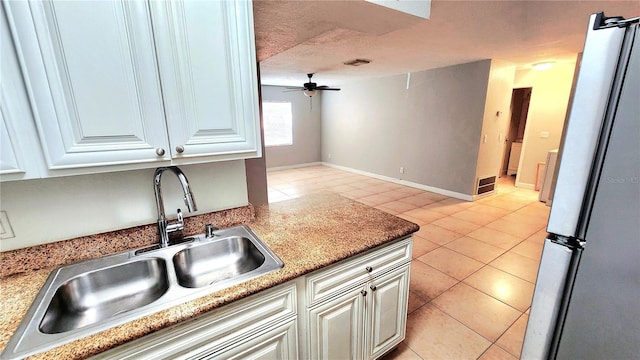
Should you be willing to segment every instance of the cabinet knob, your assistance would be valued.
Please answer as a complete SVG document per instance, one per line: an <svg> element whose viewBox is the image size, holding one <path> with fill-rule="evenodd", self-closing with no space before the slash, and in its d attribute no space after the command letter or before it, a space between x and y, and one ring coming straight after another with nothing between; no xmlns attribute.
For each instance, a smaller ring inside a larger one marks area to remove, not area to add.
<svg viewBox="0 0 640 360"><path fill-rule="evenodd" d="M363 290L361 290L361 292L359 293L361 293L363 297L367 295L367 291Z"/></svg>
<svg viewBox="0 0 640 360"><path fill-rule="evenodd" d="M372 291L376 291L377 287L375 285L371 285L370 288Z"/></svg>
<svg viewBox="0 0 640 360"><path fill-rule="evenodd" d="M155 151L158 156L164 156L165 152L166 151L162 148L157 148L156 151Z"/></svg>
<svg viewBox="0 0 640 360"><path fill-rule="evenodd" d="M370 273L371 271L372 273L373 269L371 266L367 266L365 269L366 271Z"/></svg>
<svg viewBox="0 0 640 360"><path fill-rule="evenodd" d="M175 149L177 153L181 153L180 154L184 152L185 148L184 150L184 146L180 145L176 146L176 149Z"/></svg>

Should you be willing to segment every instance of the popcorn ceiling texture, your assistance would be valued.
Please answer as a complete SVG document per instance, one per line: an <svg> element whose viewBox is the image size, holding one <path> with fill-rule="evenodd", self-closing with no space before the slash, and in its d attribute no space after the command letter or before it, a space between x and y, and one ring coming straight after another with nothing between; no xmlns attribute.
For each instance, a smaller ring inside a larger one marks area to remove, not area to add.
<svg viewBox="0 0 640 360"><path fill-rule="evenodd" d="M242 219L284 262L285 266L280 270L223 290L193 300L38 354L34 358L49 359L53 358L80 359L99 353L174 324L180 323L234 301L301 276L349 257L410 234L420 229L416 224L331 193L325 192L256 208L246 207L185 219L188 226L185 233L191 234L198 233L209 222L222 227L232 226ZM0 350L4 348L49 274L56 266L73 261L105 255L123 250L123 245L109 245L118 242L138 247L156 242L155 225L148 225L138 228L117 232L118 240L113 240L114 233L103 234L27 249L3 254L2 266L10 265L14 271L4 271L12 275L0 279L0 299L4 309L0 314ZM9 255L20 256L20 260L5 259ZM28 265L17 265L20 261L33 264L31 270Z"/></svg>

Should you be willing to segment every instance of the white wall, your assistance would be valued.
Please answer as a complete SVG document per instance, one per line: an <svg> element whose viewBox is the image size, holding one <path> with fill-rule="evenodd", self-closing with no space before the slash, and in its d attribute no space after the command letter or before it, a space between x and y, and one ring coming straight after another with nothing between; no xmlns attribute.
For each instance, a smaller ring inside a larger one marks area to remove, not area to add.
<svg viewBox="0 0 640 360"><path fill-rule="evenodd" d="M324 93L322 99L322 160L330 163L467 195L473 195L479 147L491 60L477 62L413 73L407 90L407 74L367 80L341 85L342 91ZM406 173L400 174L399 167L404 167Z"/></svg>
<svg viewBox="0 0 640 360"><path fill-rule="evenodd" d="M527 70L517 70L514 84L515 88L533 87L532 91L519 166L516 181L516 186L533 189L535 184L537 162L546 162L547 152L559 147L569 99L575 67L575 62L569 63L557 63L550 69L545 71ZM543 133L549 133L547 138Z"/></svg>
<svg viewBox="0 0 640 360"><path fill-rule="evenodd" d="M156 223L157 215L153 185L154 168L110 173L9 182L1 183L1 210L6 211L16 237L0 240L0 250L4 251L152 223ZM244 160L226 162L180 166L188 179L199 210L197 214L248 205ZM182 192L176 177L167 171L161 180L165 204L165 211L168 217L175 218L176 209L181 208L185 217L191 215L184 204Z"/></svg>
<svg viewBox="0 0 640 360"><path fill-rule="evenodd" d="M484 119L482 129L482 135L480 143L476 174L477 177L498 176L501 168L503 158L505 143L505 137L508 133L510 122L510 105L515 73L515 65L509 63L492 60L484 112Z"/></svg>
<svg viewBox="0 0 640 360"><path fill-rule="evenodd" d="M295 165L316 162L320 162L321 112L321 94L314 95L311 99L307 97L300 91L285 92L286 87L272 86L262 86L262 101L286 101L292 103L293 140L293 144L288 146L271 146L265 148L265 156L267 168Z"/></svg>

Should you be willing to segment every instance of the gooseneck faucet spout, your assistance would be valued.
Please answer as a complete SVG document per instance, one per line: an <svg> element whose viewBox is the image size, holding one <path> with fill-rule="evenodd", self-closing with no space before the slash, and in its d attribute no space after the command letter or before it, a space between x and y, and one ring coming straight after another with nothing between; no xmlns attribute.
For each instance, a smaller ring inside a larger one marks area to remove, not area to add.
<svg viewBox="0 0 640 360"><path fill-rule="evenodd" d="M197 211L197 207L187 179L183 172L177 167L173 166L157 168L154 174L154 187L158 217L157 221L161 247L167 247L169 243L169 233L172 232L182 230L184 226L183 218L181 210L177 208L177 221L171 223L166 219L161 188L161 182L162 174L167 170L169 170L177 176L184 194L184 200L189 212Z"/></svg>

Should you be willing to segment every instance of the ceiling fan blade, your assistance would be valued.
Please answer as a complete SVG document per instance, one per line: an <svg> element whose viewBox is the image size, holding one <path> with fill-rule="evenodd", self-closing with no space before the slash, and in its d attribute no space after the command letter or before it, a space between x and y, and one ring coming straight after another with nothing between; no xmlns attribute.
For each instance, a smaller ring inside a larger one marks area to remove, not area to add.
<svg viewBox="0 0 640 360"><path fill-rule="evenodd" d="M283 90L283 92L296 92L303 91L306 89L302 89L303 88L299 89L295 89Z"/></svg>
<svg viewBox="0 0 640 360"><path fill-rule="evenodd" d="M339 88L335 88L323 87L319 87L317 88L316 89L316 90L320 90L324 91L325 90L338 91L342 90Z"/></svg>

